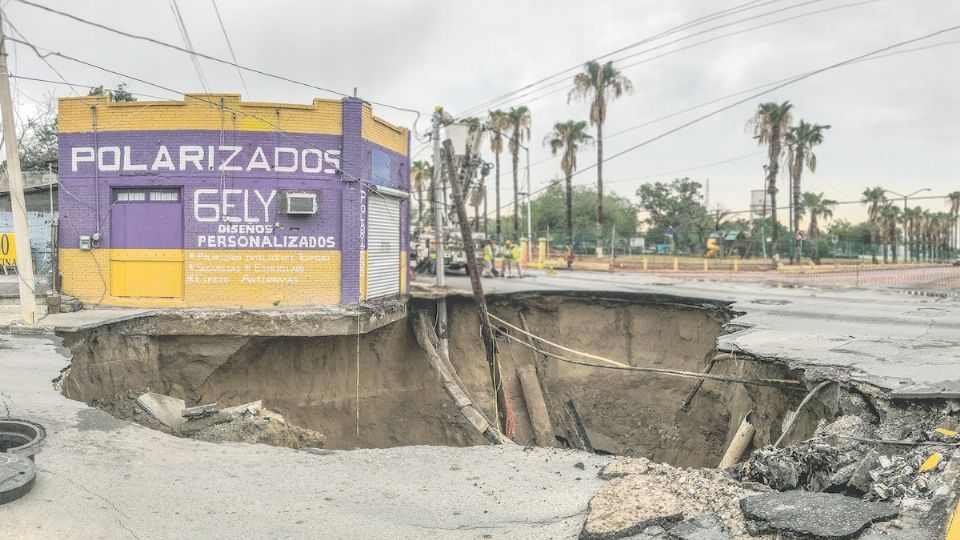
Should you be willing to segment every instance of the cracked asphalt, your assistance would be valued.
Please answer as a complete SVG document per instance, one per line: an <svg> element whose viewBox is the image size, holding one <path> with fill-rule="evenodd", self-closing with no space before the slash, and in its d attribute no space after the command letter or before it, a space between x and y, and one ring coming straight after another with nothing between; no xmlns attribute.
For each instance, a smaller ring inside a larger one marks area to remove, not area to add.
<svg viewBox="0 0 960 540"><path fill-rule="evenodd" d="M118 419L80 402L65 399L50 384L68 360L53 338L0 335L0 390L12 416L33 419L48 428L47 442L37 458L38 481L30 494L0 508L0 538L576 538L585 519L588 501L601 486L597 474L609 458L568 450L509 447L411 447L314 453L264 445L218 444L178 438Z"/></svg>

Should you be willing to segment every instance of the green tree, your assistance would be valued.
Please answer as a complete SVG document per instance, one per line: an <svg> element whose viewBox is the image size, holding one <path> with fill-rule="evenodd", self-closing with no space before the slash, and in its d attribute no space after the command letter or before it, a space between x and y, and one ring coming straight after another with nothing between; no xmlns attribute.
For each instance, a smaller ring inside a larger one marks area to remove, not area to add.
<svg viewBox="0 0 960 540"><path fill-rule="evenodd" d="M566 224L566 204L563 183L559 179L531 201L533 228L540 234L556 231L564 231ZM601 236L601 240L606 240L614 227L618 236L632 236L636 235L637 219L637 209L628 198L608 193L604 199L604 210L605 222L609 228ZM573 228L577 231L591 231L595 222L597 204L596 191L589 186L573 186L572 203ZM574 247L579 250L583 249L584 244L592 239L580 237L580 242L574 237Z"/></svg>
<svg viewBox="0 0 960 540"><path fill-rule="evenodd" d="M919 207L905 209L901 218L906 233L904 238L905 248L905 262L911 260L916 260L918 254L916 250L917 244L920 234L920 224L923 218L923 210Z"/></svg>
<svg viewBox="0 0 960 540"><path fill-rule="evenodd" d="M668 231L673 230L677 249L698 252L705 243L707 234L713 229L714 221L704 207L702 184L687 178L679 178L669 183L659 182L642 184L637 191L640 209L647 213L645 221L648 226L648 238L653 244L668 236Z"/></svg>
<svg viewBox="0 0 960 540"><path fill-rule="evenodd" d="M565 237L567 245L573 246L573 197L572 176L577 167L577 152L585 145L591 143L592 137L586 133L587 122L569 120L565 122L559 122L555 124L552 132L544 140L544 145L550 148L552 155L562 154L560 165L565 177L565 204L566 208Z"/></svg>
<svg viewBox="0 0 960 540"><path fill-rule="evenodd" d="M597 195L598 199L596 227L598 237L602 235L604 227L603 194L603 126L607 117L607 109L609 102L619 98L624 94L632 92L633 88L631 81L614 68L611 61L601 64L593 60L585 64L583 72L577 74L574 78L574 86L568 95L568 102L575 99L590 102L589 122L597 128L596 142L597 146ZM602 256L602 247L598 241L596 256Z"/></svg>
<svg viewBox="0 0 960 540"><path fill-rule="evenodd" d="M951 217L951 248L955 248L960 247L960 219L960 191L955 191L948 194L947 196L950 207L949 213Z"/></svg>
<svg viewBox="0 0 960 540"><path fill-rule="evenodd" d="M861 202L867 206L868 220L871 225L871 237L870 241L871 245L872 263L878 264L876 252L876 244L880 227L880 209L887 201L885 194L885 190L879 186L865 188L863 192Z"/></svg>
<svg viewBox="0 0 960 540"><path fill-rule="evenodd" d="M109 96L113 102L132 102L137 100L127 89L127 83L119 83L115 89L107 89L102 85L91 88L88 93L88 96Z"/></svg>
<svg viewBox="0 0 960 540"><path fill-rule="evenodd" d="M434 177L434 170L433 166L430 162L423 160L418 160L413 162L411 169L411 173L412 187L416 194L418 211L415 228L419 230L422 225L423 221L424 206L423 201L423 193L425 189L432 189Z"/></svg>
<svg viewBox="0 0 960 540"><path fill-rule="evenodd" d="M782 103L769 102L760 104L755 114L748 124L748 128L752 129L755 138L760 146L766 146L768 155L768 164L766 168L766 182L771 204L771 217L773 222L777 224L776 183L780 158L783 152L784 137L792 121L791 109L793 105L786 101ZM774 227L772 233L772 244L773 256L775 260L779 258L778 237L778 227Z"/></svg>
<svg viewBox="0 0 960 540"><path fill-rule="evenodd" d="M801 177L805 165L812 173L816 171L817 163L817 158L812 149L823 142L823 131L830 129L830 125L811 124L801 119L799 125L790 127L786 133L785 140L788 149L787 158L787 164L792 183L791 206L795 209L793 217L793 230L798 232L800 219L799 210L800 206L803 202L801 195ZM799 262L800 255L795 249L791 257L791 262Z"/></svg>
<svg viewBox="0 0 960 540"><path fill-rule="evenodd" d="M513 220L514 236L519 237L519 183L518 179L519 153L522 143L530 137L531 115L527 106L511 107L506 113L505 124L509 133L508 148L511 154L512 160L513 186Z"/></svg>
<svg viewBox="0 0 960 540"><path fill-rule="evenodd" d="M833 217L833 210L838 203L834 200L826 199L823 193L818 193L807 192L802 195L801 203L797 206L795 215L809 214L808 234L812 247L812 258L815 264L820 264L819 248L821 233L819 226L819 219L827 220ZM798 253L797 262L801 259Z"/></svg>
<svg viewBox="0 0 960 540"><path fill-rule="evenodd" d="M49 164L56 168L58 157L58 138L57 117L45 121L41 120L32 126L25 126L25 132L20 141L19 152L22 171L39 171L46 172Z"/></svg>
<svg viewBox="0 0 960 540"><path fill-rule="evenodd" d="M501 169L500 164L500 156L503 150L503 142L502 133L506 126L506 113L499 109L488 112L488 123L491 131L490 138L490 148L494 155L495 159L495 209L496 237L499 241L501 235L500 174Z"/></svg>

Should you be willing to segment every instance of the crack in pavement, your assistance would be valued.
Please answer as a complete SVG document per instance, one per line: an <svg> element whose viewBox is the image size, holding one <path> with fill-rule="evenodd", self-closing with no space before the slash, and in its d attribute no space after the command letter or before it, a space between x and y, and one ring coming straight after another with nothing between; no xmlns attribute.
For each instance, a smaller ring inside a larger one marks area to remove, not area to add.
<svg viewBox="0 0 960 540"><path fill-rule="evenodd" d="M63 479L91 495L98 498L106 503L118 514L129 520L129 516L121 510L111 501L105 497L91 490L79 483L66 476L56 474L48 469L38 469L39 471L54 477ZM118 525L129 533L136 539L140 540L140 538L137 534L127 527L126 527L121 519L118 518Z"/></svg>
<svg viewBox="0 0 960 540"><path fill-rule="evenodd" d="M426 529L432 529L450 531L465 531L487 529L501 529L519 525L550 525L560 523L578 517L586 517L586 509L582 510L569 515L562 516L558 516L541 521L531 521L527 520L519 521L505 521L487 525L447 527L424 525L413 523L405 523L405 525Z"/></svg>

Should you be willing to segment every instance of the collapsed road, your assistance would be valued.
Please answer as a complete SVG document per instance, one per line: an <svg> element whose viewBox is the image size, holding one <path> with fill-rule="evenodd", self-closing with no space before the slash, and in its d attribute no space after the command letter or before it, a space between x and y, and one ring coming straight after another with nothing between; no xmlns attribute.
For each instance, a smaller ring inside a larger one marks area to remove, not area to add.
<svg viewBox="0 0 960 540"><path fill-rule="evenodd" d="M528 537L622 537L628 534L676 534L715 527L731 534L794 534L774 520L748 524L737 501L781 488L825 489L835 473L863 467L877 475L855 493L851 477L835 478L847 499L890 504L909 502L903 514L886 512L842 530L918 538L939 534L951 509L935 491L952 493L950 440L931 440L934 428L956 429L957 410L947 382L919 366L955 355L956 344L946 338L958 315L950 301L912 298L871 291L819 291L689 283L650 287L626 286L639 294L556 292L509 291L517 282L497 282L488 303L501 323L499 344L506 374L530 364L537 368L555 438L551 446L572 446L626 456L610 466L608 458L584 452L541 448L520 377L505 376L506 391L515 407L517 445L492 448L464 421L429 369L407 323L394 322L366 333L359 342L365 361L357 387L356 336L256 337L232 344L198 330L169 334L170 321L132 320L64 334L70 353L41 340L3 338L12 351L29 347L51 357L42 376L24 359L2 367L25 378L52 378L72 354L73 364L58 381L64 394L150 426L150 420L128 405L145 390L177 395L192 404L216 402L224 407L261 399L290 422L323 433L325 449L269 449L264 446L210 445L146 430L56 395L42 380L31 383L47 404L15 391L12 398L48 427L55 446L57 428L87 434L91 425L104 427L109 439L123 441L133 433L146 438L117 459L153 467L182 467L175 455L186 449L207 468L196 480L178 474L179 483L208 482L208 474L239 475L222 485L246 486L232 463L207 459L221 453L233 460L249 454L280 459L272 470L325 478L327 464L364 469L372 460L390 469L405 467L392 460L429 462L437 484L423 485L399 475L386 521L401 536L412 536L423 523L410 527L391 512L408 512L433 521L435 506L408 498L410 491L444 493L451 486L520 506L523 511L473 500L479 515L448 507L450 519L435 526L444 536L473 537L496 533ZM467 299L450 298L450 360L470 395L489 418L496 414L484 365L468 360L483 357ZM735 379L796 381L800 388L689 379L580 366L536 355L556 352L546 342L636 365L690 372L704 371ZM763 337L792 318L794 342L822 348L823 331L850 332L831 358L851 360L847 364L789 357ZM649 508L649 497L627 505L610 504L648 485L651 477L698 490L712 486L714 504L691 504L702 498L684 488L672 513ZM714 470L750 410L754 431L746 462L727 472ZM912 356L890 354L883 369L918 376L893 379L876 370L879 360L864 361L860 341L911 344ZM832 380L800 412L781 450L767 452L811 387ZM827 304L845 306L850 324L814 324ZM919 485L915 460L940 449L942 459ZM566 511L537 513L521 497L535 493ZM144 508L126 508L129 493L109 500L126 514L126 528ZM852 438L930 443L897 450ZM463 464L448 464L457 457L484 463L462 479ZM93 481L99 494L138 488ZM77 409L73 417L48 417L65 403ZM582 281L596 288L623 289L591 277ZM537 346L522 346L524 319ZM14 504L31 505L44 481L43 470L34 494ZM933 528L920 529L918 515L934 516ZM69 475L53 466L45 450L43 467L54 474ZM356 447L398 447L384 450L336 451ZM223 508L218 500L202 500L205 509ZM98 461L99 450L87 453L85 465ZM155 524L148 519L138 533L151 530ZM890 489L872 496L876 483ZM324 390L320 377L340 393ZM121 475L144 478L124 467ZM177 502L175 512L191 511ZM152 373L147 385L136 381Z"/></svg>

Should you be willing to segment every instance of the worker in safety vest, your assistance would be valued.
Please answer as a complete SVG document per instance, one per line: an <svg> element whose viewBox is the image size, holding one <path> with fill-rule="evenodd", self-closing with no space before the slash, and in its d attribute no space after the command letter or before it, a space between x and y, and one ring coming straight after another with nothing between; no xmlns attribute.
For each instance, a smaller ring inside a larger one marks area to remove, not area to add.
<svg viewBox="0 0 960 540"><path fill-rule="evenodd" d="M513 245L511 240L506 240L503 248L501 251L503 259L501 267L501 277L508 277L511 272L513 253L512 249Z"/></svg>
<svg viewBox="0 0 960 540"><path fill-rule="evenodd" d="M518 278L522 278L522 268L521 264L522 260L522 253L519 245L514 244L512 248L511 253L514 267L517 273Z"/></svg>
<svg viewBox="0 0 960 540"><path fill-rule="evenodd" d="M493 277L493 253L492 242L486 239L483 244L482 261L483 259L483 271L482 273L483 277Z"/></svg>
<svg viewBox="0 0 960 540"><path fill-rule="evenodd" d="M572 264L574 261L574 256L572 246L569 244L565 244L565 258L568 270L572 268Z"/></svg>

